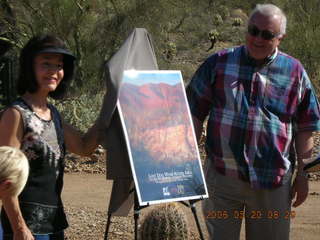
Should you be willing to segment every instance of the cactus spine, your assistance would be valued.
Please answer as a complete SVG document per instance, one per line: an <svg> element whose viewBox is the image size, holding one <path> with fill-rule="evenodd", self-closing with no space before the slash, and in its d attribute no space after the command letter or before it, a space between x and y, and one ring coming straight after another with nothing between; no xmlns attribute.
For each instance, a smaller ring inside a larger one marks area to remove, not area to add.
<svg viewBox="0 0 320 240"><path fill-rule="evenodd" d="M141 229L141 240L188 240L189 235L186 217L182 209L177 206L177 203L169 203L171 204L166 204L158 207L152 210L144 219Z"/></svg>

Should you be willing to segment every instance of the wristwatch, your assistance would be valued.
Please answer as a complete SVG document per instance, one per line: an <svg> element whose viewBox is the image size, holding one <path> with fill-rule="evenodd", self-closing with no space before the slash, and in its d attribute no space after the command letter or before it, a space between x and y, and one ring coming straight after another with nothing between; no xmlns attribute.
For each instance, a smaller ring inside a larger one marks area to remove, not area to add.
<svg viewBox="0 0 320 240"><path fill-rule="evenodd" d="M312 159L311 160L311 161L306 162L306 164L304 168L304 171L309 172L319 172L320 170L320 156L319 154L316 158Z"/></svg>
<svg viewBox="0 0 320 240"><path fill-rule="evenodd" d="M309 176L309 175L306 171L302 170L301 171L297 171L296 176L300 176L306 178L310 177Z"/></svg>

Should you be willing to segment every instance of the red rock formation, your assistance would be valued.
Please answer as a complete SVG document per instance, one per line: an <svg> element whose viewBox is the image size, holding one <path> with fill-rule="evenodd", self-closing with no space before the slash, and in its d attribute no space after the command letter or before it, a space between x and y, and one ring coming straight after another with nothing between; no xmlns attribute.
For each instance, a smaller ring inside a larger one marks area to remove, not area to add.
<svg viewBox="0 0 320 240"><path fill-rule="evenodd" d="M146 84L141 86L125 83L122 87L120 94L120 103L130 141L131 148L143 149L149 153L156 162L164 162L168 164L175 164L181 162L193 160L197 158L196 151L196 145L194 140L186 103L183 92L184 90L180 83L174 86L162 83L158 84Z"/></svg>

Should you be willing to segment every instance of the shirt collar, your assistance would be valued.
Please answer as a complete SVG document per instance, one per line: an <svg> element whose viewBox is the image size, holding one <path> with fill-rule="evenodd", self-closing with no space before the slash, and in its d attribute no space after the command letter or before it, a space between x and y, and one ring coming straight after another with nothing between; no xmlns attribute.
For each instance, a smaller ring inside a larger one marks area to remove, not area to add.
<svg viewBox="0 0 320 240"><path fill-rule="evenodd" d="M263 64L260 66L264 66L268 65L274 61L274 60L277 56L279 51L278 52L278 48L276 48L274 52L274 53L269 56L265 58ZM256 60L250 56L246 46L244 44L244 50L245 56L248 62L253 65L257 67Z"/></svg>

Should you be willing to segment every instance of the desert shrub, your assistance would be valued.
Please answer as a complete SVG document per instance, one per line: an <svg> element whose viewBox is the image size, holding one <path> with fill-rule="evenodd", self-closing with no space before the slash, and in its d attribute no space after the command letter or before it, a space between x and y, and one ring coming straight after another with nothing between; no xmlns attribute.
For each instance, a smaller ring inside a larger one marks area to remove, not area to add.
<svg viewBox="0 0 320 240"><path fill-rule="evenodd" d="M223 20L220 14L215 14L213 17L213 25L217 25L217 26L222 24L223 22Z"/></svg>
<svg viewBox="0 0 320 240"><path fill-rule="evenodd" d="M240 18L233 18L232 26L239 26L243 25L243 20Z"/></svg>
<svg viewBox="0 0 320 240"><path fill-rule="evenodd" d="M215 29L211 30L210 30L208 34L209 40L212 40L220 38L219 37L219 32Z"/></svg>
<svg viewBox="0 0 320 240"><path fill-rule="evenodd" d="M281 45L281 49L291 55L299 59L303 64L312 80L314 84L319 84L318 79L315 79L315 77L319 77L318 73L319 69L320 55L320 44L319 40L320 36L320 21L319 14L320 6L318 0L300 1L296 0L292 0L290 4L288 3L284 8L288 18L287 35L284 39ZM292 8L291 6L294 5L298 7Z"/></svg>
<svg viewBox="0 0 320 240"><path fill-rule="evenodd" d="M167 60L171 60L176 56L177 52L177 47L175 43L173 42L168 42L166 48L164 52L165 52L165 56Z"/></svg>
<svg viewBox="0 0 320 240"><path fill-rule="evenodd" d="M60 112L64 120L69 123L78 128L80 131L85 132L93 123L99 114L103 99L103 93L99 93L94 95L86 95L84 94L80 96L66 99L67 100L54 100L50 99L54 104Z"/></svg>
<svg viewBox="0 0 320 240"><path fill-rule="evenodd" d="M216 51L220 48L244 43L244 33L248 15L255 5L266 1L252 0L211 0L207 1L191 0L142 0L132 1L122 0L112 1L108 0L76 1L61 0L57 1L43 0L24 0L22 1L4 1L0 8L0 21L1 33L5 33L15 44L14 51L18 52L28 38L39 32L48 32L56 34L65 41L77 58L76 81L72 84L73 94L80 95L83 91L87 96L89 90L98 91L103 84L104 64L117 50L132 30L136 27L144 27L151 34L160 70L177 68L189 71L203 59L207 57L209 44L208 33L211 29L216 29L219 33L219 42L212 51ZM319 84L317 70L320 60L319 33L319 0L310 0L306 1L296 0L275 0L270 1L282 8L288 17L288 29L287 36L281 44L280 49L301 60L315 84ZM174 43L174 47L168 45L169 41ZM78 104L78 108L84 107Z"/></svg>
<svg viewBox="0 0 320 240"><path fill-rule="evenodd" d="M224 20L228 18L230 16L230 12L228 7L224 5L220 5L219 10L218 10L221 14L222 19L224 19Z"/></svg>

